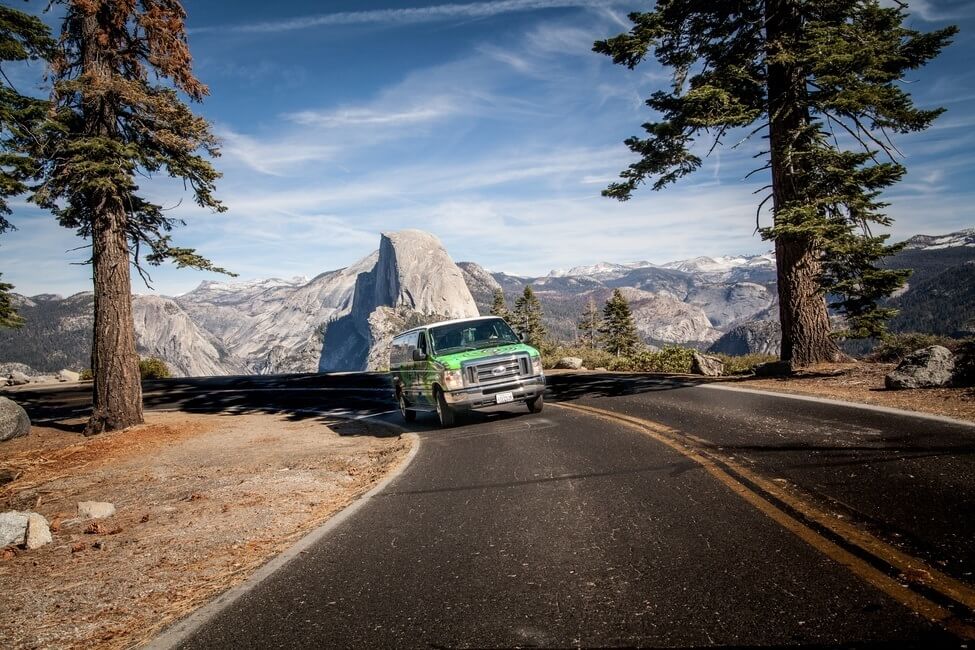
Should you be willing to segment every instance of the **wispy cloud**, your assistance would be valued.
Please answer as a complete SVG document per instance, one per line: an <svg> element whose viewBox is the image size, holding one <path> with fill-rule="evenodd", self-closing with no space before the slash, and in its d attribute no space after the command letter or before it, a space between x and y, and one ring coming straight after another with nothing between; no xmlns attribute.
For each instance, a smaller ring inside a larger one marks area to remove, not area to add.
<svg viewBox="0 0 975 650"><path fill-rule="evenodd" d="M456 19L476 19L511 13L560 8L603 8L623 4L621 0L493 0L495 1L457 4L447 4L423 7L342 12L306 16L284 20L232 25L199 27L191 30L195 33L214 32L259 33L275 33L320 27L362 24L393 24L406 25Z"/></svg>
<svg viewBox="0 0 975 650"><path fill-rule="evenodd" d="M439 119L458 112L459 108L452 98L444 96L425 101L421 104L404 109L382 109L366 107L348 107L332 110L321 111L307 110L289 114L285 117L296 123L305 126L328 127L338 127L354 125L374 125L393 126L423 122Z"/></svg>

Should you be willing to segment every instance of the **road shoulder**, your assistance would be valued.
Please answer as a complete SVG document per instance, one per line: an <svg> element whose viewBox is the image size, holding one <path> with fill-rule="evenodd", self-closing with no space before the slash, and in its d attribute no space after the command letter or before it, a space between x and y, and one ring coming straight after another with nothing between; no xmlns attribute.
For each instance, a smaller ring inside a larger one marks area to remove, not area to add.
<svg viewBox="0 0 975 650"><path fill-rule="evenodd" d="M0 588L16 606L0 611L0 635L14 647L41 646L129 647L142 642L212 599L257 578L287 560L337 516L348 516L349 507L403 465L416 441L372 422L339 420L325 415L290 416L255 413L236 415L191 415L183 413L149 413L146 425L85 440L76 432L75 422L35 428L32 435L0 448L0 466L20 475L0 489L0 510L37 510L52 523L54 542L35 551L7 548L0 564ZM83 521L75 516L78 501L113 501L118 512L108 519Z"/></svg>

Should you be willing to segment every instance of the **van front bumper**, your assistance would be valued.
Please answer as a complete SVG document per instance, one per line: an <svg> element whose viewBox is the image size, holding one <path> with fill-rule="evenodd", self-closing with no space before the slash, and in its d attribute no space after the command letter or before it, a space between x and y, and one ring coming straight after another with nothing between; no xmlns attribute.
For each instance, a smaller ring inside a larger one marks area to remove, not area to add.
<svg viewBox="0 0 975 650"><path fill-rule="evenodd" d="M444 397L449 406L457 410L485 408L498 405L497 398L498 393L512 392L513 402L524 402L541 396L545 389L545 379L543 375L533 377L521 378L503 383L472 387L453 391L445 392Z"/></svg>

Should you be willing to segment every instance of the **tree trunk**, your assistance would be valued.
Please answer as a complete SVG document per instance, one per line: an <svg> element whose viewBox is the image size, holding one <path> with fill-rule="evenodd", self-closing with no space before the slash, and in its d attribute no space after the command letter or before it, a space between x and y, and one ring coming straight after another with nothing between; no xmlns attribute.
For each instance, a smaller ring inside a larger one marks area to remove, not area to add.
<svg viewBox="0 0 975 650"><path fill-rule="evenodd" d="M136 352L134 326L131 305L129 254L125 233L125 211L117 208L102 210L95 218L92 230L94 290L94 332L92 349L93 395L93 411L85 431L86 436L143 423L142 395L138 356Z"/></svg>
<svg viewBox="0 0 975 650"><path fill-rule="evenodd" d="M126 236L127 214L118 195L107 189L86 198L90 204L94 293L94 327L92 351L93 395L93 410L84 435L90 435L140 424L143 420L141 381L132 313L128 241ZM100 51L98 21L97 14L84 17L82 25L82 56L84 73L107 79L111 74L108 62L112 53ZM84 120L86 134L107 137L116 136L115 113L110 96L97 91L84 99Z"/></svg>
<svg viewBox="0 0 975 650"><path fill-rule="evenodd" d="M820 253L812 236L801 234L778 235L775 240L780 320L782 331L781 359L795 368L836 360L840 355L837 345L830 335L831 329L825 298L819 284L820 273ZM809 123L804 73L796 64L786 61L769 61L767 69L769 128L774 220L776 226L781 225L782 211L788 207L802 204L805 176L801 161L793 153L803 148L802 139L809 137L803 132ZM799 0L767 0L765 7L767 51L770 57L794 49L802 29Z"/></svg>

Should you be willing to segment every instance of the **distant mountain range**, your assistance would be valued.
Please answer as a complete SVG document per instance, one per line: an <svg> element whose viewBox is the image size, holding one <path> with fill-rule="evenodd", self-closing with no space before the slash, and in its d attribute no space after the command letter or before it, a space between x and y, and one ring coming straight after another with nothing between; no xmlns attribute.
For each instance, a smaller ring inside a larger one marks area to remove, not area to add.
<svg viewBox="0 0 975 650"><path fill-rule="evenodd" d="M630 302L643 341L653 345L679 344L733 353L777 351L780 340L774 255L699 257L657 265L647 262L617 263L607 262L552 272L536 278L488 271L474 262L453 262L436 237L418 230L383 234L379 249L349 267L323 273L314 278L270 279L242 282L207 282L180 296L139 295L132 297L140 355L163 357L179 375L252 374L383 367L385 347L395 329L434 319L488 313L495 289L502 288L510 305L529 283L542 302L549 334L568 342L576 336L576 321L590 297L601 306L616 287L621 289ZM887 261L890 266L915 270L907 288L890 302L902 311L892 323L894 331L922 331L959 336L975 332L975 228L945 235L919 235L911 238L903 251ZM27 323L22 330L0 331L0 362L20 362L42 373L89 366L92 294L82 293L67 298L51 295L14 298Z"/></svg>

